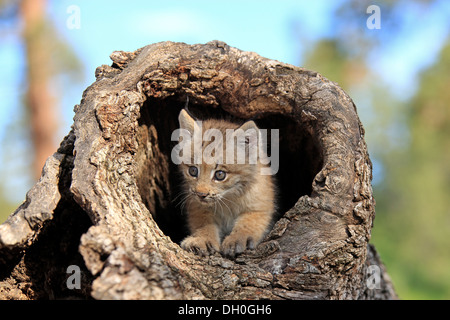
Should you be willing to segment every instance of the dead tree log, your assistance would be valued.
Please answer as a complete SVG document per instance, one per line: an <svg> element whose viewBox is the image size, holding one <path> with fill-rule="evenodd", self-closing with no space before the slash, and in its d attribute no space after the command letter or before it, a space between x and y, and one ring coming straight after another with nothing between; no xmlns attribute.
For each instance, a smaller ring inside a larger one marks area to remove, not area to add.
<svg viewBox="0 0 450 320"><path fill-rule="evenodd" d="M355 104L341 88L318 73L264 58L252 52L244 52L217 41L201 45L166 42L150 45L134 52L113 52L113 66L101 66L96 71L96 81L85 90L80 105L75 106L74 125L56 153L48 159L39 181L28 193L25 201L0 227L0 299L68 298L127 299L383 299L396 298L391 282L374 248L368 244L375 211L371 185L371 164ZM199 117L222 116L255 120L260 128L280 129L280 167L277 177L280 190L280 214L271 232L258 247L231 260L217 254L204 258L185 251L177 244L186 234L183 214L172 200L176 196L179 184L176 168L170 159L172 131L178 127L177 117L188 95L190 99L190 110Z"/></svg>

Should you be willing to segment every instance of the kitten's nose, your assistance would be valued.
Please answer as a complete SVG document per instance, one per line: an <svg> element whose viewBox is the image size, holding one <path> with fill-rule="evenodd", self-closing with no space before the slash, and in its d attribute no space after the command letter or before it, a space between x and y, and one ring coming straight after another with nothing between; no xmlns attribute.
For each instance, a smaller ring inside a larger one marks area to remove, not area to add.
<svg viewBox="0 0 450 320"><path fill-rule="evenodd" d="M208 193L200 192L196 192L197 196L202 200L206 198L208 195Z"/></svg>

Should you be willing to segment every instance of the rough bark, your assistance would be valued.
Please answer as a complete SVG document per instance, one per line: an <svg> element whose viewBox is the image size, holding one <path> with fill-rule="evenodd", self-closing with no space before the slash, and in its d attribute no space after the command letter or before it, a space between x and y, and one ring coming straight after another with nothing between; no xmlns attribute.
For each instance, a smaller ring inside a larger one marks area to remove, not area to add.
<svg viewBox="0 0 450 320"><path fill-rule="evenodd" d="M150 45L134 52L113 52L113 66L101 66L96 71L97 80L84 93L81 103L75 107L74 125L56 153L48 159L38 183L28 192L26 200L0 228L0 297L20 299L53 298L140 299L385 299L396 298L391 282L374 248L368 244L375 211L371 183L371 164L364 139L364 131L352 101L339 86L315 72L264 58L252 52L244 52L217 41L201 45L166 42ZM188 95L190 100L190 110L199 117L230 116L239 119L254 119L261 128L276 128L280 130L280 169L277 175L280 192L280 213L272 231L257 248L230 260L217 253L209 257L200 257L181 249L177 243L185 236L184 218L174 200L179 183L174 164L170 161L171 133L177 126L177 116ZM68 289L66 281L70 264L81 269L81 289Z"/></svg>

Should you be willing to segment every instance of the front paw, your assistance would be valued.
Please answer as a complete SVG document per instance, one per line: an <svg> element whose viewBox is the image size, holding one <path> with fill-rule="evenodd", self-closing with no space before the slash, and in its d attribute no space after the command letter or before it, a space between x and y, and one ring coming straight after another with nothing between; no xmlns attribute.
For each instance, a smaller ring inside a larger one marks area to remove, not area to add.
<svg viewBox="0 0 450 320"><path fill-rule="evenodd" d="M184 250L192 252L201 256L206 256L210 254L214 254L215 252L219 251L219 245L218 241L211 239L195 236L189 236L182 241L180 245Z"/></svg>
<svg viewBox="0 0 450 320"><path fill-rule="evenodd" d="M252 237L236 234L231 234L225 238L222 243L221 247L221 251L223 255L233 258L237 255L243 252L247 249L255 249L255 243Z"/></svg>

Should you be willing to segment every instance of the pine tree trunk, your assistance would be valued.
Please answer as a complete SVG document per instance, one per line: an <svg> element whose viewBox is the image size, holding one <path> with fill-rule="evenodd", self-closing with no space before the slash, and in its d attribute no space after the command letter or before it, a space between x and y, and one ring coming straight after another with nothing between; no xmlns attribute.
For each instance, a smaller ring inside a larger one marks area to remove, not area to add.
<svg viewBox="0 0 450 320"><path fill-rule="evenodd" d="M101 66L96 71L97 81L85 90L81 104L75 107L74 125L56 153L48 159L39 182L30 190L25 201L0 228L0 297L24 299L49 298L146 299L390 299L397 298L388 276L374 248L368 244L375 211L371 185L371 164L364 139L364 132L352 100L336 85L315 72L263 58L254 53L241 51L215 40L202 46L167 42L150 45L134 52L113 52L113 66ZM177 117L189 95L189 109L198 116L232 116L239 119L254 119L259 128L280 129L280 167L277 177L280 194L280 213L271 232L258 247L231 260L217 254L204 258L185 251L177 244L186 234L184 217L174 201L180 181L170 155L172 146L171 132L178 127Z"/></svg>
<svg viewBox="0 0 450 320"><path fill-rule="evenodd" d="M20 5L20 11L24 26L23 33L26 51L28 89L27 87L27 105L30 117L30 134L34 150L33 163L32 165L34 178L37 180L41 176L42 167L47 159L54 151L56 147L56 143L55 138L58 127L57 114L57 110L54 97L51 95L49 87L51 68L50 64L51 56L46 39L46 23L45 18L46 0L21 0Z"/></svg>

